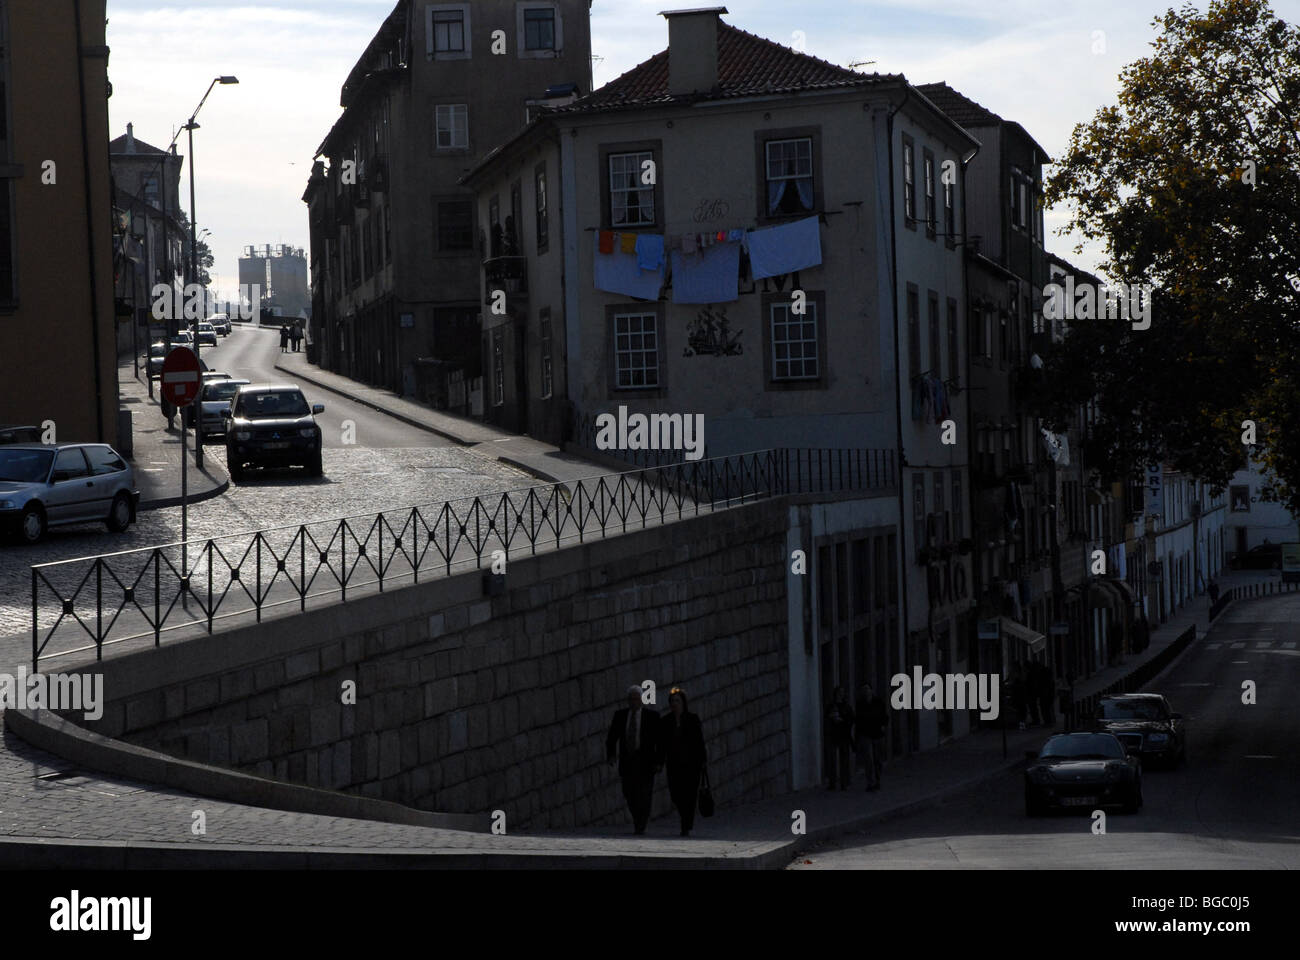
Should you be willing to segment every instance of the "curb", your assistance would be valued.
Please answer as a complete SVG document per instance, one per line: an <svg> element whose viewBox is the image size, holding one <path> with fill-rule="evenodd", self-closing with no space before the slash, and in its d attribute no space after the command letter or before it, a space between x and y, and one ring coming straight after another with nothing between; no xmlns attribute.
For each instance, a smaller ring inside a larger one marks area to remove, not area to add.
<svg viewBox="0 0 1300 960"><path fill-rule="evenodd" d="M217 472L226 477L211 489L202 493L190 493L185 500L191 505L215 498L225 493L229 489L230 483L229 477L224 475L224 471L217 467ZM182 505L183 498L178 496L147 501L142 500L138 507L139 511L150 511Z"/></svg>
<svg viewBox="0 0 1300 960"><path fill-rule="evenodd" d="M295 370L275 364L274 369L298 378L354 402L424 431L443 437L465 447L476 446L477 442L467 441L455 435L435 428L413 418L395 412L343 390L331 386Z"/></svg>
<svg viewBox="0 0 1300 960"><path fill-rule="evenodd" d="M421 430L447 439L467 449L479 447L485 441L470 441L379 405L348 392L329 385L289 368L275 364L274 369L310 383L319 388L338 395L380 413ZM491 458L522 471L546 483L559 484L568 488L565 482L520 460L503 456L497 456Z"/></svg>
<svg viewBox="0 0 1300 960"><path fill-rule="evenodd" d="M490 824L490 815L447 814L424 811L383 800L285 782L173 756L102 735L80 727L49 710L4 710L3 728L25 742L80 767L111 775L186 791L208 799L302 813L487 834Z"/></svg>

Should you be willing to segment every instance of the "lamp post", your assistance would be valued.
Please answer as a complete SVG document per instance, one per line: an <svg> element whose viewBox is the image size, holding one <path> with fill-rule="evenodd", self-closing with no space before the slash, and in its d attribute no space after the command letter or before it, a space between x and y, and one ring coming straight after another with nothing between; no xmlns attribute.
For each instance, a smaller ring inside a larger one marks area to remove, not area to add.
<svg viewBox="0 0 1300 960"><path fill-rule="evenodd" d="M212 81L199 104L183 128L188 132L189 142L190 206L191 271L192 281L196 283L199 275L198 264L195 198L195 171L193 133L199 126L196 121L197 116L212 90L218 84L227 85L238 84L238 79L233 76L219 76ZM203 456L201 426L201 410L196 409L196 445L195 456L196 466L203 468ZM198 335L198 323L194 327L194 345L196 356L200 356L200 345ZM206 315L206 297L204 297L205 311Z"/></svg>

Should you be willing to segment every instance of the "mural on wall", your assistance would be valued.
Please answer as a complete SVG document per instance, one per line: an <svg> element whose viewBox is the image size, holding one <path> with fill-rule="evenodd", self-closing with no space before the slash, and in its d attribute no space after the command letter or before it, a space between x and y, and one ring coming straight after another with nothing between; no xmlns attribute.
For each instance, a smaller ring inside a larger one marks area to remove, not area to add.
<svg viewBox="0 0 1300 960"><path fill-rule="evenodd" d="M743 346L739 341L744 330L737 331L733 336L730 331L730 323L726 315L726 306L715 309L706 306L690 324L687 331L688 346L684 350L684 357L704 355L721 356L737 356L743 354Z"/></svg>

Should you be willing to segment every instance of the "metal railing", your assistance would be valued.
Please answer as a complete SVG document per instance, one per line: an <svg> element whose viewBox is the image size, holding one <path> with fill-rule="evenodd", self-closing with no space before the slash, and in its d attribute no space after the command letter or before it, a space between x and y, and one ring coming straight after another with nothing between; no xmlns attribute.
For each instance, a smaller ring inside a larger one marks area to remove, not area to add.
<svg viewBox="0 0 1300 960"><path fill-rule="evenodd" d="M1209 616L1210 620L1214 620L1225 607L1235 599L1252 599L1295 592L1300 589L1300 583L1294 582L1268 581L1252 584L1245 584L1234 587L1221 593L1219 599L1211 605Z"/></svg>
<svg viewBox="0 0 1300 960"><path fill-rule="evenodd" d="M362 591L382 591L398 583L413 583L471 565L479 568L499 550L507 560L768 498L800 493L895 490L896 472L893 451L779 449L652 468L463 499L31 566L31 626L33 670L54 637L92 643L99 660L105 644L151 637L158 647L165 632L189 628L212 633L216 622L250 613L259 623L266 611L335 595L343 602ZM56 655L90 649L83 645Z"/></svg>

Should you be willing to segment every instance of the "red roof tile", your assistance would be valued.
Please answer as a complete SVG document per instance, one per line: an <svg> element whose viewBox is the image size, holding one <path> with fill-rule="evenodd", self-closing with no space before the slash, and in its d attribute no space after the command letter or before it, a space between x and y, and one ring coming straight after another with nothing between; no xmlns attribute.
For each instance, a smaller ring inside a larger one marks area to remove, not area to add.
<svg viewBox="0 0 1300 960"><path fill-rule="evenodd" d="M624 109L664 104L693 102L700 99L719 99L840 87L862 86L881 82L902 80L901 75L864 74L791 49L720 21L718 27L718 87L710 94L674 97L669 94L669 50L663 51L575 103L556 109L557 113L590 112Z"/></svg>

